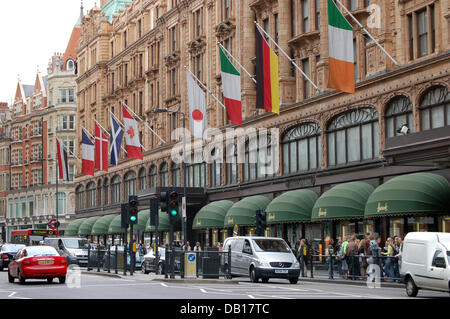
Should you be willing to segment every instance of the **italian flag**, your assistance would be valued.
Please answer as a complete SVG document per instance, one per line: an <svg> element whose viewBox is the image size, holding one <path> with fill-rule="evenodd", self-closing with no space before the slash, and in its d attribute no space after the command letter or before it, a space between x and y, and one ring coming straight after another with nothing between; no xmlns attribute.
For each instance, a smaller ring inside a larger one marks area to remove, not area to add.
<svg viewBox="0 0 450 319"><path fill-rule="evenodd" d="M353 41L353 31L352 27L339 10L333 0L328 0L328 29L329 51L329 69L328 88L336 89L344 92L351 93L355 93L354 68Z"/></svg>
<svg viewBox="0 0 450 319"><path fill-rule="evenodd" d="M223 89L224 100L228 117L230 121L234 124L242 126L242 106L241 99L240 78L240 74L227 57L221 48L219 48L220 52L221 70L222 85Z"/></svg>

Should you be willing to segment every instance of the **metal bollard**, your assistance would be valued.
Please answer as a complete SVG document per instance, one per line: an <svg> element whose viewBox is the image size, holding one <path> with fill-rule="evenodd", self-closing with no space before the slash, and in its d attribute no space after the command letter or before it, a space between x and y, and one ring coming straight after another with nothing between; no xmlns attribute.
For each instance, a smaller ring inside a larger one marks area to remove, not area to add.
<svg viewBox="0 0 450 319"><path fill-rule="evenodd" d="M123 262L123 275L126 276L127 264L127 245L124 245Z"/></svg>
<svg viewBox="0 0 450 319"><path fill-rule="evenodd" d="M110 251L111 253L110 248L110 246L108 246L108 273L110 273L111 265L111 256Z"/></svg>
<svg viewBox="0 0 450 319"><path fill-rule="evenodd" d="M313 273L314 269L313 262L313 254L310 254L311 257L310 262L310 268L311 276L309 277L314 278Z"/></svg>
<svg viewBox="0 0 450 319"><path fill-rule="evenodd" d="M180 275L183 280L185 274L184 270L185 272L185 251L181 251L180 255L181 257L180 267L181 267L180 271Z"/></svg>
<svg viewBox="0 0 450 319"><path fill-rule="evenodd" d="M97 261L97 272L100 272L100 250L101 249L97 248L97 259L96 257Z"/></svg>
<svg viewBox="0 0 450 319"><path fill-rule="evenodd" d="M228 256L228 279L229 279L233 278L231 276L231 245L229 245Z"/></svg>
<svg viewBox="0 0 450 319"><path fill-rule="evenodd" d="M166 280L168 277L168 269L169 257L170 259L169 254L169 246L170 245L166 244L165 249L165 260L163 266L164 264L164 273Z"/></svg>
<svg viewBox="0 0 450 319"><path fill-rule="evenodd" d="M92 269L89 267L90 263L91 251L91 247L89 244L88 251L88 258L87 267L87 271L89 271Z"/></svg>
<svg viewBox="0 0 450 319"><path fill-rule="evenodd" d="M115 249L115 274L118 274L118 261L117 263L118 259L118 247L116 244Z"/></svg>

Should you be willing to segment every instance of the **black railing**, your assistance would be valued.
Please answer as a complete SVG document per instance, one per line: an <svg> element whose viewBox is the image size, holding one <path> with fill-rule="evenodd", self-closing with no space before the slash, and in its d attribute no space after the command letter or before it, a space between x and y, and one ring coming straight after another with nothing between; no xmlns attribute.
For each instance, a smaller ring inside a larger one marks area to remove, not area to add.
<svg viewBox="0 0 450 319"><path fill-rule="evenodd" d="M131 260L130 255L128 251L128 247L118 246L108 246L106 249L105 247L99 248L93 248L89 247L88 252L88 258L87 269L88 271L95 270L98 272L101 270L106 271L110 274L112 270L117 274L119 270L123 271L126 270L130 270L131 263L130 265ZM139 256L135 265L134 270L140 269L143 256Z"/></svg>

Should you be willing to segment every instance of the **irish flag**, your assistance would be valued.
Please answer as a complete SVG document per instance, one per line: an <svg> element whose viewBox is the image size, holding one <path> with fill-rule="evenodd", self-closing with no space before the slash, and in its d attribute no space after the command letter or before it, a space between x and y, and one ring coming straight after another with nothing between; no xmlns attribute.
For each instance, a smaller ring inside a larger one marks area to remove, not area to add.
<svg viewBox="0 0 450 319"><path fill-rule="evenodd" d="M263 108L268 111L279 114L279 83L278 60L278 56L272 51L260 32L257 27L256 32L256 68L257 90L257 95L256 108Z"/></svg>
<svg viewBox="0 0 450 319"><path fill-rule="evenodd" d="M353 39L353 31L352 27L339 10L333 0L328 0L328 27L329 49L329 71L328 88L336 89L344 92L351 93L355 92L354 70Z"/></svg>
<svg viewBox="0 0 450 319"><path fill-rule="evenodd" d="M220 52L221 70L221 74L223 90L224 100L228 117L230 121L234 124L238 125L242 125L242 108L241 99L240 78L240 74L233 65L227 57L221 48L219 48Z"/></svg>

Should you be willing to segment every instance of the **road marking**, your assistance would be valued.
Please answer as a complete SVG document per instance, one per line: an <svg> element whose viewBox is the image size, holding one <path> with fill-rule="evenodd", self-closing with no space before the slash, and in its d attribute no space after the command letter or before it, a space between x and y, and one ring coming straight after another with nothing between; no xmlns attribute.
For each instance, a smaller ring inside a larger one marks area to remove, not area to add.
<svg viewBox="0 0 450 319"><path fill-rule="evenodd" d="M164 283L160 283L162 286L167 287L169 286Z"/></svg>
<svg viewBox="0 0 450 319"><path fill-rule="evenodd" d="M201 292L206 293L208 292L204 289L200 289Z"/></svg>
<svg viewBox="0 0 450 319"><path fill-rule="evenodd" d="M249 298L254 299L256 298L252 295L248 295Z"/></svg>
<svg viewBox="0 0 450 319"><path fill-rule="evenodd" d="M16 293L17 292L13 292L9 295L7 296L10 297L11 297L15 295Z"/></svg>

